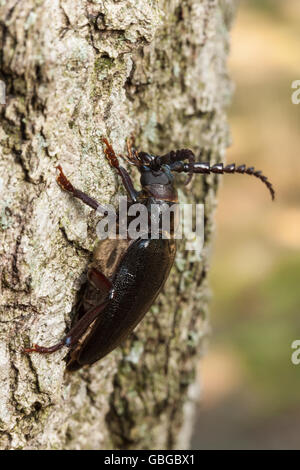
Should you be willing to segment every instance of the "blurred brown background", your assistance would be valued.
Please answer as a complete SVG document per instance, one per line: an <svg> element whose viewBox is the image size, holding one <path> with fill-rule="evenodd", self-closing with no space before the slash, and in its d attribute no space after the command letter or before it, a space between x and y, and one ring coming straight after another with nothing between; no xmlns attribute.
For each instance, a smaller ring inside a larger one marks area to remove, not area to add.
<svg viewBox="0 0 300 470"><path fill-rule="evenodd" d="M292 82L300 78L300 0L241 0L238 16L232 32L231 51L229 66L236 89L229 115L233 143L227 154L227 162L244 163L262 170L272 182L276 190L276 201L272 203L267 190L260 182L248 176L224 176L221 184L217 214L217 233L212 261L211 285L213 293L211 316L212 331L205 357L200 363L202 395L192 445L192 449L300 449L300 367L291 363L291 343L300 337L300 171L299 142L300 106L291 103Z"/></svg>

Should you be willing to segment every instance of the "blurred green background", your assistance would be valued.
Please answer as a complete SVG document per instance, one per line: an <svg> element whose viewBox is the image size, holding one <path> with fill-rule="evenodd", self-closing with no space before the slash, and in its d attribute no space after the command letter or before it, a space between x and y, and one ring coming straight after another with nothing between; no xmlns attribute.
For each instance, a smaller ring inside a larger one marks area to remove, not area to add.
<svg viewBox="0 0 300 470"><path fill-rule="evenodd" d="M213 293L211 309L211 322L212 330L206 355L199 365L202 394L191 448L210 449L300 449L300 367L291 363L292 342L300 337L300 169L299 146L300 105L291 104L292 82L300 78L300 0L241 0L237 18L232 31L229 69L236 88L229 114L233 144L227 153L227 162L244 163L262 170L272 182L276 191L276 200L273 204L265 187L252 177L224 175L219 193L219 204L216 215L217 231L211 263L212 268L210 282Z"/></svg>

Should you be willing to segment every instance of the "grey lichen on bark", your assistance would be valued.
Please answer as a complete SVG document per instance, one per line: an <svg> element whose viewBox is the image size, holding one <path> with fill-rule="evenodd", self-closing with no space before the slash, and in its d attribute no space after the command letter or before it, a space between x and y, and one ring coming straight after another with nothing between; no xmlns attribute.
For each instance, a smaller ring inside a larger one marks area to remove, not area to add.
<svg viewBox="0 0 300 470"><path fill-rule="evenodd" d="M185 202L205 202L205 245L200 261L180 244L175 264L163 293L131 337L118 349L95 365L73 374L65 374L65 350L49 355L24 355L21 349L34 342L49 346L58 341L71 324L71 311L97 239L95 229L97 219L92 211L62 192L55 180L55 167L59 162L74 184L104 204L115 201L121 185L104 157L100 136L108 136L118 153L124 152L126 139L133 131L139 148L160 154L176 148L211 149L213 162L223 160L228 140L226 109L231 93L231 85L226 70L230 26L236 5L235 0L92 0L0 0L0 77L6 88L6 104L0 105L1 117L0 140L1 163L0 180L1 204L0 414L0 449L172 448L188 446L189 392L193 387L197 355L207 328L207 307L208 291L206 279L215 205L216 177L194 178L192 189L185 190L180 177L181 196Z"/></svg>

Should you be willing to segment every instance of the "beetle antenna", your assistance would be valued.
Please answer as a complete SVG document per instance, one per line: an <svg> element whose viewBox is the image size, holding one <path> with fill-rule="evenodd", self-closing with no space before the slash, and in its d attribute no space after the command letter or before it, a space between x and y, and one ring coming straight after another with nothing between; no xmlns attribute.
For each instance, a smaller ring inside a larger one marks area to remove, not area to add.
<svg viewBox="0 0 300 470"><path fill-rule="evenodd" d="M171 171L180 172L199 174L207 174L211 173L218 174L223 174L225 173L230 174L236 173L252 175L256 177L262 181L267 187L270 193L273 201L275 198L275 192L273 187L271 183L266 176L263 175L262 172L257 170L253 167L248 167L245 165L241 165L237 167L235 164L229 164L224 167L223 163L219 163L212 165L208 162L204 162L184 163L181 161L177 161L170 164Z"/></svg>

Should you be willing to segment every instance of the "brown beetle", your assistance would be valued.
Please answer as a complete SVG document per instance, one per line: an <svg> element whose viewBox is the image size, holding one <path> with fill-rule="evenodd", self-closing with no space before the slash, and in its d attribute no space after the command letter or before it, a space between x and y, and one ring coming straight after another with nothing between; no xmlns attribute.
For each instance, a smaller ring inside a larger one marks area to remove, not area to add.
<svg viewBox="0 0 300 470"><path fill-rule="evenodd" d="M157 239L152 239L149 232L149 238L104 240L95 249L93 261L88 270L88 279L83 296L77 309L77 320L72 328L60 342L50 347L35 345L24 352L52 353L67 345L69 349L67 369L73 371L87 364L92 364L112 351L129 335L151 307L167 279L175 258L176 244L172 234L175 227L171 227L170 237L164 238L161 233ZM195 156L191 150L185 149L174 151L162 156L156 156L143 152L138 152L128 143L128 161L137 167L141 175L141 191L136 190L128 173L119 163L114 151L107 139L103 139L106 157L122 178L123 184L127 192L129 205L138 202L149 208L151 204L159 205L164 204L171 205L178 203L177 194L174 184L173 172L187 172L189 182L193 174L224 173L243 173L255 176L265 183L274 199L274 189L266 177L252 167L230 165L216 164L211 166L209 163L195 162ZM61 188L80 200L95 210L103 207L96 201L73 186L63 173L61 166L57 166L59 173L57 180Z"/></svg>

